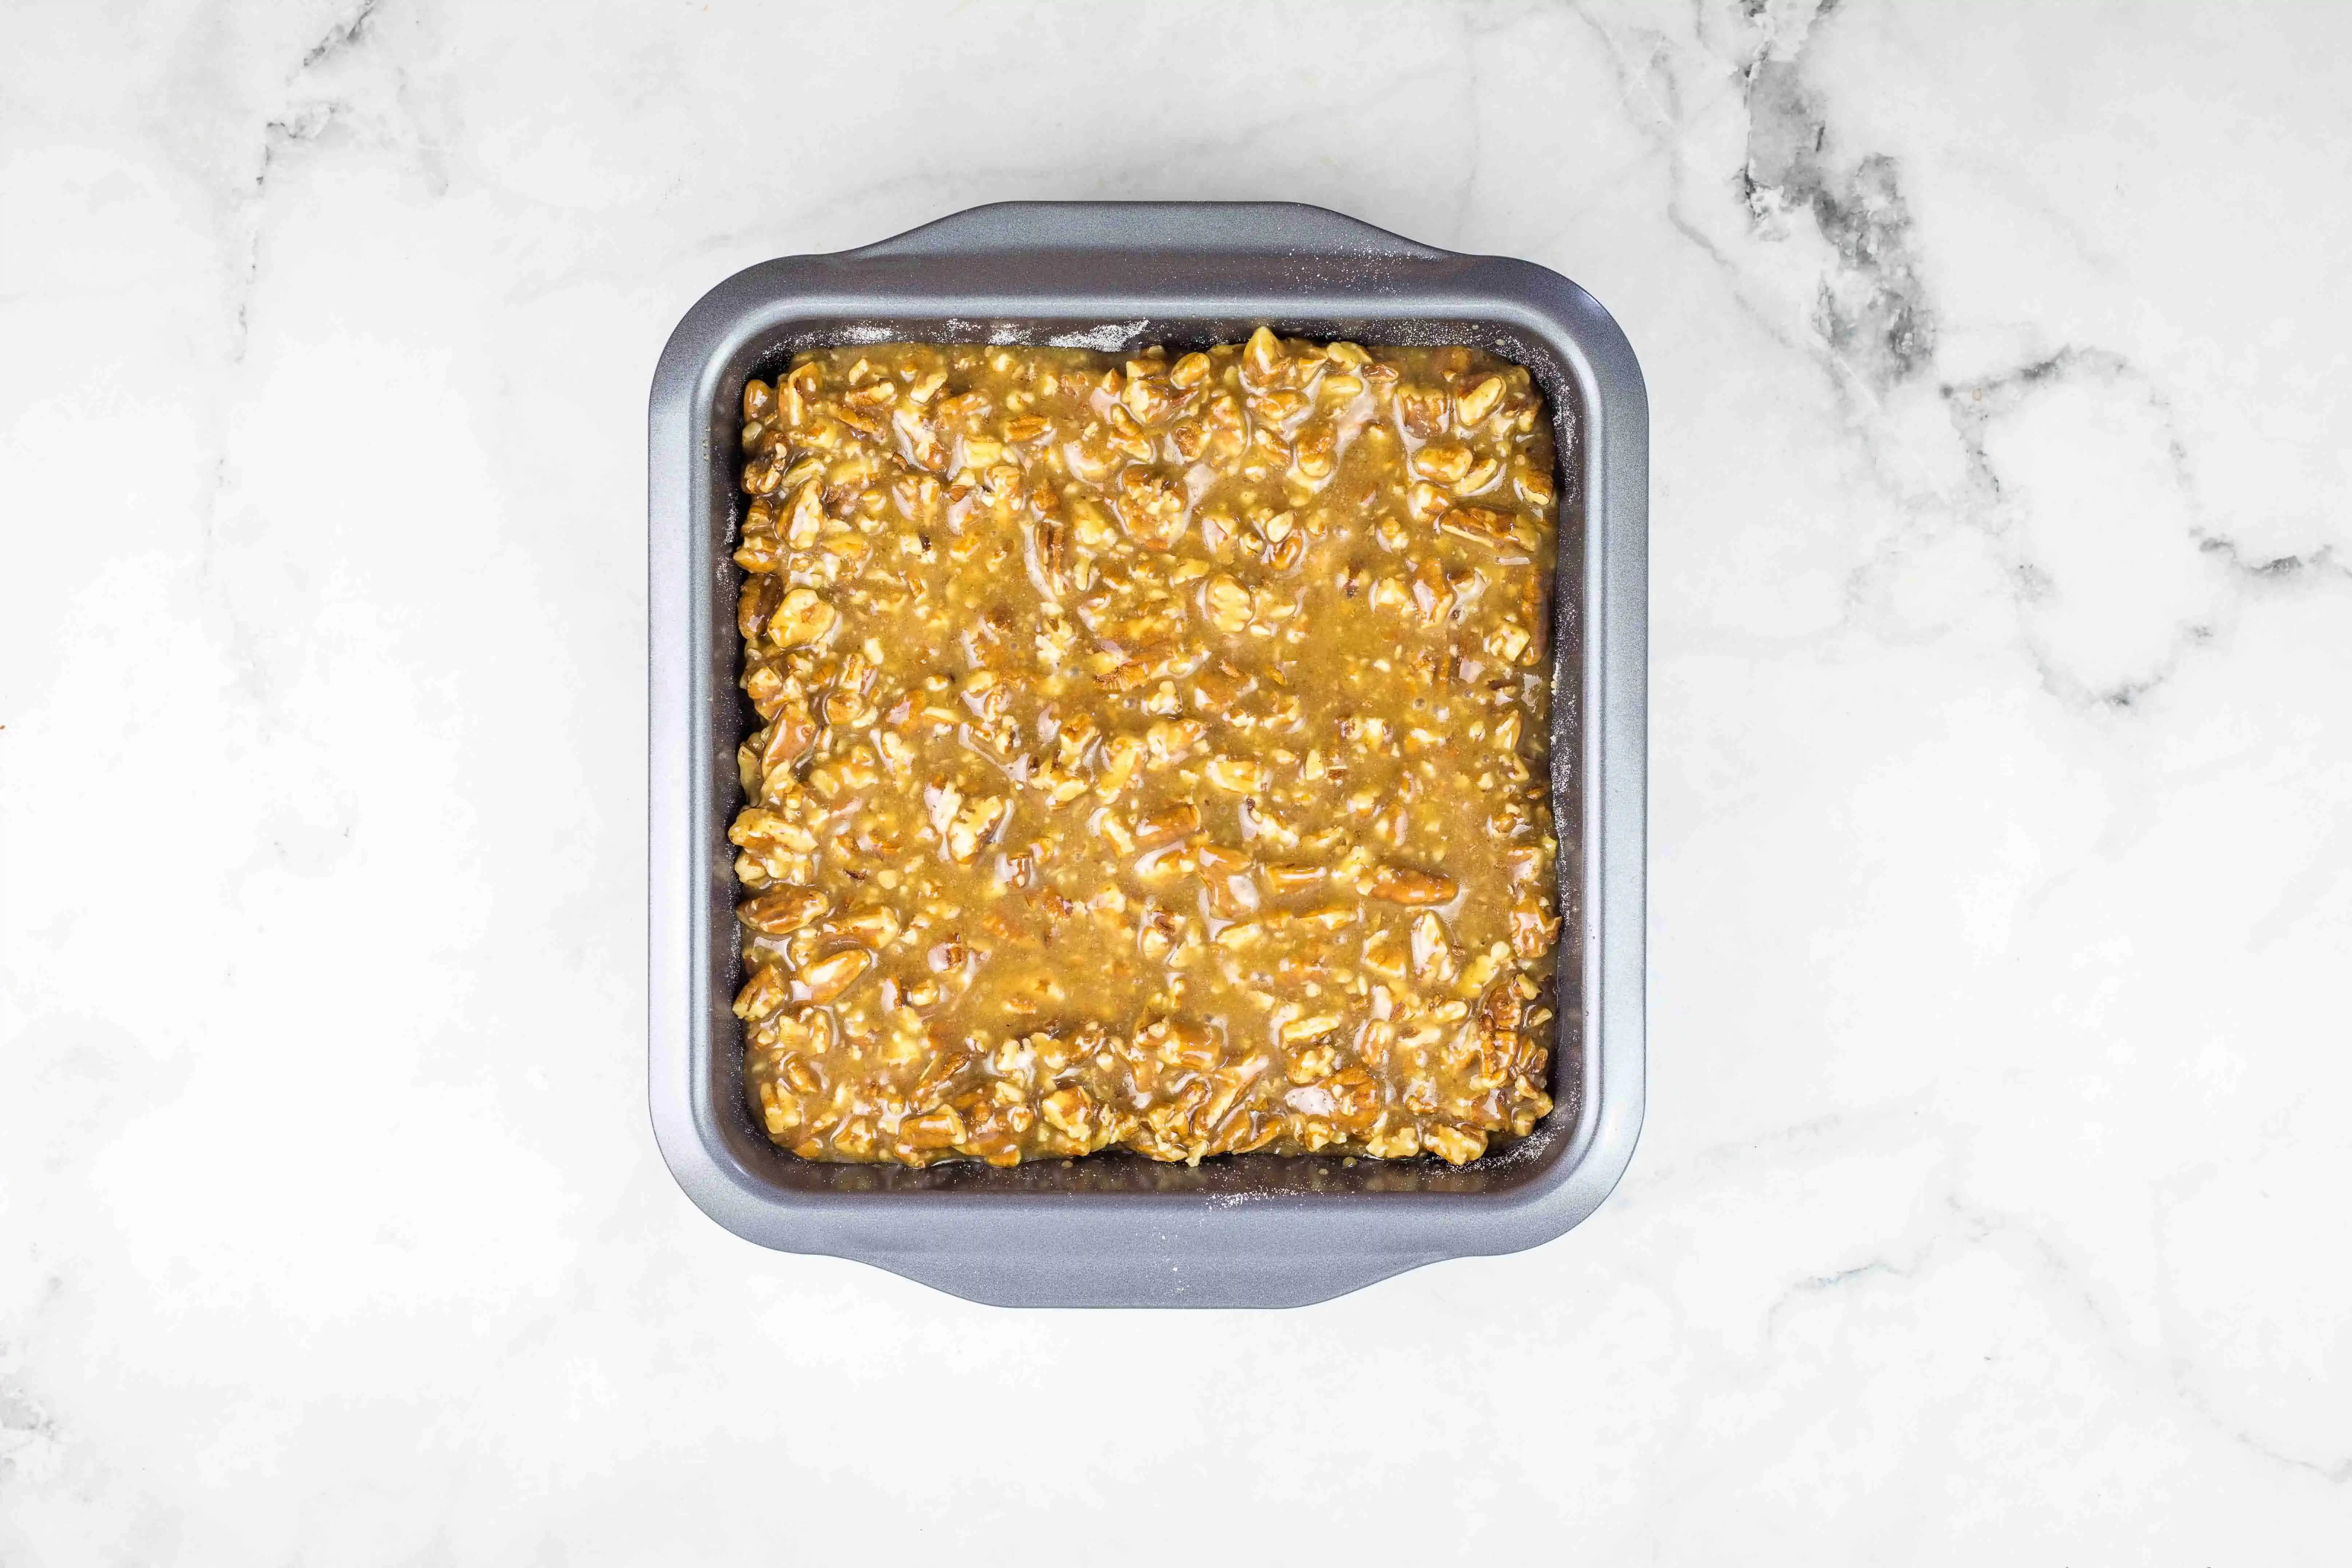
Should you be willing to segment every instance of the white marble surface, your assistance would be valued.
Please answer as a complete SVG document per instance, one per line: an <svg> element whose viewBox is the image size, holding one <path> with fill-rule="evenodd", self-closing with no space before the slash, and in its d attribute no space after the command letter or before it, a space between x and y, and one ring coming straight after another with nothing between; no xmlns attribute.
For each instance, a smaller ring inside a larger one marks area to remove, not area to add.
<svg viewBox="0 0 2352 1568"><path fill-rule="evenodd" d="M1462 1549L1611 1563L2341 1563L2352 1537L2352 314L2345 300L2352 12L2314 5L1761 4L1112 8L300 0L301 4L47 4L0 9L0 1554L9 1564L543 1564L825 1562L908 1542L959 1561L1465 1560ZM642 1090L642 407L657 346L694 296L755 258L860 244L979 201L1021 196L1297 197L1450 247L1532 257L1591 287L1643 354L1654 408L1652 1091L1644 1142L1621 1191L1585 1227L1530 1255L1442 1266L1286 1314L1022 1314L969 1306L856 1265L761 1253L695 1213L655 1154Z"/></svg>

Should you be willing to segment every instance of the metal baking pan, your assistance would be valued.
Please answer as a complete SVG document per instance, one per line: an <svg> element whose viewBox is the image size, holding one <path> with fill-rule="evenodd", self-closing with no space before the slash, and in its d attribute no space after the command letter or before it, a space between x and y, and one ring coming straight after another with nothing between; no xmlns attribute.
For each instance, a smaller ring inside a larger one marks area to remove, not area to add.
<svg viewBox="0 0 2352 1568"><path fill-rule="evenodd" d="M651 389L649 434L650 1100L660 1151L691 1200L726 1228L769 1247L856 1258L973 1300L1008 1305L1272 1306L1312 1303L1447 1257L1520 1250L1559 1236L1601 1204L1631 1160L1643 1110L1647 402L1636 356L1611 316L1577 285L1527 261L1446 253L1309 205L1056 203L981 206L856 251L771 260L730 277L688 310L662 353ZM742 1087L731 849L724 835L740 801L734 752L753 718L739 689L732 536L742 503L736 479L741 387L808 346L898 340L1189 348L1244 338L1262 322L1285 334L1377 343L1467 342L1527 365L1551 403L1562 461L1550 790L1559 832L1562 927L1553 1114L1530 1136L1466 1165L1249 1155L1167 1166L1120 1153L998 1169L973 1163L912 1169L803 1162L772 1146L750 1116Z"/></svg>

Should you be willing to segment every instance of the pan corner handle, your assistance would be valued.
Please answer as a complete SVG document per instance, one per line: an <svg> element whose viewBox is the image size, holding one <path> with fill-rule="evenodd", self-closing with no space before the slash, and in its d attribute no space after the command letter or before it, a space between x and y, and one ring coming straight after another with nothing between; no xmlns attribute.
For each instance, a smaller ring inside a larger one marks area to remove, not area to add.
<svg viewBox="0 0 2352 1568"><path fill-rule="evenodd" d="M1328 208L1291 202L1240 202L1015 201L965 209L852 253L871 258L965 256L1010 251L1061 250L1173 251L1265 255L1306 252L1423 260L1443 258L1453 253L1416 242Z"/></svg>

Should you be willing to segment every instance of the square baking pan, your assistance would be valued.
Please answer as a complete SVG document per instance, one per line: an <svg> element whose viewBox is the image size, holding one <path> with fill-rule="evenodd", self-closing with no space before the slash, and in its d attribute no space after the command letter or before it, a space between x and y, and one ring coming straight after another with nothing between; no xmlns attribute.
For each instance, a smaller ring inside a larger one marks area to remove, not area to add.
<svg viewBox="0 0 2352 1568"><path fill-rule="evenodd" d="M1448 1257L1517 1251L1559 1236L1601 1205L1630 1162L1643 1108L1647 409L1642 374L1625 336L1590 294L1525 260L1450 254L1315 207L1279 204L1045 203L977 207L858 251L770 260L728 278L688 310L662 353L651 391L649 436L649 1096L659 1149L689 1198L727 1229L770 1247L856 1258L973 1300L1007 1305L1297 1306ZM1468 343L1527 366L1549 400L1560 458L1550 791L1559 837L1562 926L1551 1115L1531 1134L1465 1165L1255 1154L1166 1165L1116 1152L999 1169L972 1162L919 1169L804 1162L773 1146L751 1118L743 1089L730 820L740 801L735 750L757 720L736 685L740 405L746 379L774 376L803 348L894 341L1185 349L1244 339L1261 323L1285 335L1387 344Z"/></svg>

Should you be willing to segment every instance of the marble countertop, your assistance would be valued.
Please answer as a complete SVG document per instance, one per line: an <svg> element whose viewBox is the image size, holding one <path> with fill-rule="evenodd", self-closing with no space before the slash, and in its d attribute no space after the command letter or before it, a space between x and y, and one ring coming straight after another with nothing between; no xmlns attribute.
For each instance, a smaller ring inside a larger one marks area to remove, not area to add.
<svg viewBox="0 0 2352 1568"><path fill-rule="evenodd" d="M303 2L8 7L0 34L0 1555L12 1564L558 1564L820 1561L901 1545L990 1563L1079 1549L1145 1563L1285 1556L1442 1563L1512 1551L1612 1563L2339 1563L2352 1531L2352 315L2344 292L2352 14L2336 7L1741 3L1094 7ZM689 301L748 262L864 243L978 202L1017 197L1297 198L1449 247L1532 258L1591 288L1643 354L1654 408L1651 1071L1644 1141L1617 1194L1580 1229L1527 1255L1444 1264L1287 1313L1019 1313L971 1306L858 1265L761 1252L695 1212L654 1151L643 1089L643 413L655 353Z"/></svg>

